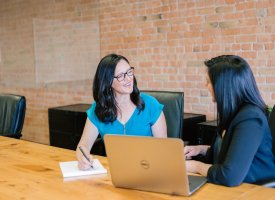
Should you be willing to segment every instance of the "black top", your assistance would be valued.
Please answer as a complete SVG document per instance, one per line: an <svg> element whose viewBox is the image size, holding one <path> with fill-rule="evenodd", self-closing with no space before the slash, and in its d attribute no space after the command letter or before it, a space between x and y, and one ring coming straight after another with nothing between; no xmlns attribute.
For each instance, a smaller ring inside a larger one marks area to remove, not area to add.
<svg viewBox="0 0 275 200"><path fill-rule="evenodd" d="M207 176L209 182L229 186L235 186L241 184L242 182L253 183L270 178L275 178L275 157L272 152L272 138L266 115L257 107L252 105L246 105L240 110L232 121L222 140L220 151L214 164L209 168ZM214 146L218 145L213 145L209 151L215 152Z"/></svg>

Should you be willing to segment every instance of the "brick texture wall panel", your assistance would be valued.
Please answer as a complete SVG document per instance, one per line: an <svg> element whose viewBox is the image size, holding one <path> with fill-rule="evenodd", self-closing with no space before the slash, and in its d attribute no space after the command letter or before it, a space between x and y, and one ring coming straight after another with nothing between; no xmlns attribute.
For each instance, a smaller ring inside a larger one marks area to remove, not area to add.
<svg viewBox="0 0 275 200"><path fill-rule="evenodd" d="M98 23L99 37L98 41L100 58L112 52L126 56L134 67L140 89L183 91L185 94L184 111L189 112L206 114L209 120L216 117L215 107L205 85L205 71L203 61L217 55L226 54L236 54L244 57L251 65L262 94L267 104L275 105L275 23L275 1L267 0L244 1L234 0L220 0L212 1L199 0L195 1L191 0L178 1L174 0L152 0L148 1L140 0L85 0L63 1L26 0L22 1L12 0L8 1L0 1L0 92L23 94L27 99L26 121L23 130L23 139L49 144L48 117L47 108L76 103L89 103L93 102L92 91L92 81L93 73L84 79L60 81L56 80L49 83L37 82L37 66L41 60L37 60L37 36L41 37L45 34L59 33L56 38L60 37L59 49L65 48L64 38L73 43L73 40L68 33L73 33L72 28L66 24L75 24L75 30L86 23L93 22ZM45 76L49 76L54 73L57 61L62 61L62 55L71 55L74 61L90 53L92 46L86 42L90 32L83 32L78 35L77 55L72 51L56 52L50 60L45 53L40 58L49 59L48 67ZM76 70L65 71L61 76L84 77L82 72L77 70L81 63L74 63ZM53 23L57 21L64 24L54 28L50 23L35 30L38 20L46 20ZM56 43L44 40L48 53ZM96 69L99 58L88 65Z"/></svg>

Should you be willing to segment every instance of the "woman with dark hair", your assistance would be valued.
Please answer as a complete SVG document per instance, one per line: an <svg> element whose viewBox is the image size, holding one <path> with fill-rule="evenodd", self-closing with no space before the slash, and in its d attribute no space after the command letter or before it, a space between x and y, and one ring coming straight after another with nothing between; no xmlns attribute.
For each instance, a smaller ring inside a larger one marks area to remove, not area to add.
<svg viewBox="0 0 275 200"><path fill-rule="evenodd" d="M268 123L268 113L267 106L264 102L257 87L253 74L248 63L242 57L231 55L223 55L204 62L207 68L206 80L206 84L217 107L218 129L216 138L214 144L210 147L205 145L189 146L185 146L185 155L187 159L191 158L198 155L204 155L204 162L192 160L187 161L187 171L194 173L199 173L207 177L208 181L212 183L229 186L236 186L241 184L242 182L253 183L275 177L275 158L272 152L272 137Z"/></svg>
<svg viewBox="0 0 275 200"><path fill-rule="evenodd" d="M86 157L82 154L90 155L90 151L99 133L103 139L106 133L111 134L137 135L144 136L167 137L167 131L165 118L163 112L163 105L158 102L154 97L144 94L140 94L134 74L134 68L129 65L129 61L124 56L113 54L103 57L97 68L93 83L93 96L95 101L87 112L87 118L81 139L76 150L79 168L83 170L91 168L92 156L89 157L90 163ZM79 147L81 147L83 152L82 153Z"/></svg>

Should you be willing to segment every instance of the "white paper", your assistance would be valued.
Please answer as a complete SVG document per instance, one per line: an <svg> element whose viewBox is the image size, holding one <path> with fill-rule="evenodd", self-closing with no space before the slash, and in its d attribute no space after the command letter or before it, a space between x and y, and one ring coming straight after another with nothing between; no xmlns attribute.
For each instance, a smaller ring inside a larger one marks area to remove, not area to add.
<svg viewBox="0 0 275 200"><path fill-rule="evenodd" d="M79 170L78 167L78 161L74 161L62 162L59 163L62 173L62 174L64 178L71 177L82 176L89 175L106 174L107 172L107 171L102 165L98 159L94 159L93 162L93 168L91 168L88 170Z"/></svg>

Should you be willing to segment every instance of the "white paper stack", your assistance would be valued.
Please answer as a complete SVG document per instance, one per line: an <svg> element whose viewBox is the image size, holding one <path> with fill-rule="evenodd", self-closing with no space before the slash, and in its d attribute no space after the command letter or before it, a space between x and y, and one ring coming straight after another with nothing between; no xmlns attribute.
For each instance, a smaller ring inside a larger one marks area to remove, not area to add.
<svg viewBox="0 0 275 200"><path fill-rule="evenodd" d="M74 161L62 162L59 163L62 173L62 174L64 178L80 176L91 175L106 174L107 172L107 171L102 165L98 159L94 159L93 162L93 168L92 168L88 170L82 171L84 170L79 170L77 164L78 166L78 161Z"/></svg>

